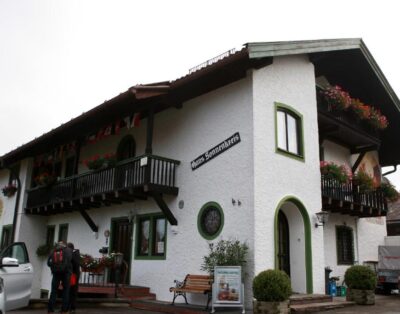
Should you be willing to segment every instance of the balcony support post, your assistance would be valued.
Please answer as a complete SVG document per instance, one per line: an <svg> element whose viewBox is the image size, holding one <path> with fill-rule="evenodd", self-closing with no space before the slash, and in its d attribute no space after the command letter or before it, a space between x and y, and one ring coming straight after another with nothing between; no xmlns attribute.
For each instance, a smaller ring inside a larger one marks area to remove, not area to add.
<svg viewBox="0 0 400 314"><path fill-rule="evenodd" d="M98 227L93 221L91 218L83 208L80 208L79 211L82 216L87 223L90 227L93 232L98 232Z"/></svg>
<svg viewBox="0 0 400 314"><path fill-rule="evenodd" d="M168 206L163 199L161 194L157 193L152 193L152 195L157 204L162 211L166 217L168 221L171 225L178 225L178 223L176 219L172 213Z"/></svg>

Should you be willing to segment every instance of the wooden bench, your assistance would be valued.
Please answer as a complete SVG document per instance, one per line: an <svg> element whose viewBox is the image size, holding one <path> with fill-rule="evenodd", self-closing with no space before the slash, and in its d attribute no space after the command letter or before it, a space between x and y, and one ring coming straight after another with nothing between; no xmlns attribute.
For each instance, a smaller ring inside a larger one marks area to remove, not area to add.
<svg viewBox="0 0 400 314"><path fill-rule="evenodd" d="M183 282L175 280L175 287L171 287L169 290L174 293L172 304L173 306L177 296L183 296L185 300L186 304L188 304L186 296L186 293L207 294L208 298L207 300L206 309L208 309L209 304L211 300L212 294L212 277L208 275L199 275L187 274Z"/></svg>

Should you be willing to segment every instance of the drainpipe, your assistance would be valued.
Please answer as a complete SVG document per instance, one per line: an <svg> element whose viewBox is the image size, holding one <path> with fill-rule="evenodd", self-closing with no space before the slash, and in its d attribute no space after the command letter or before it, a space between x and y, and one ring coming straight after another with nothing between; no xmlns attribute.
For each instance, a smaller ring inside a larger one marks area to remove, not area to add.
<svg viewBox="0 0 400 314"><path fill-rule="evenodd" d="M11 172L13 178L15 178L17 182L17 192L15 204L13 220L12 235L11 240L12 238L12 242L14 242L16 241L15 237L16 229L18 214L18 210L21 192L21 182L19 176L20 175L16 173L14 169L10 168L7 169Z"/></svg>

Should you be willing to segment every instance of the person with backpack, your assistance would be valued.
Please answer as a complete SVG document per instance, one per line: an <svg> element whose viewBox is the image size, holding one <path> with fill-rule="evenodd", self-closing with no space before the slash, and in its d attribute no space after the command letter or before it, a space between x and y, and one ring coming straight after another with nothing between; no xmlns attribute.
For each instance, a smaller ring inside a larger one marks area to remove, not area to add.
<svg viewBox="0 0 400 314"><path fill-rule="evenodd" d="M47 262L47 264L50 268L53 276L51 286L51 291L49 300L48 305L48 313L50 314L54 313L54 309L57 297L57 293L59 285L62 284L63 289L62 296L62 302L61 313L66 314L69 308L70 279L72 272L72 250L66 247L65 243L61 241L62 242L57 243L56 246L49 256Z"/></svg>
<svg viewBox="0 0 400 314"><path fill-rule="evenodd" d="M70 304L69 308L70 314L75 313L76 307L76 301L79 287L78 286L80 275L80 253L79 249L75 249L73 243L69 242L66 246L72 250L72 273L70 283L70 298L69 302Z"/></svg>

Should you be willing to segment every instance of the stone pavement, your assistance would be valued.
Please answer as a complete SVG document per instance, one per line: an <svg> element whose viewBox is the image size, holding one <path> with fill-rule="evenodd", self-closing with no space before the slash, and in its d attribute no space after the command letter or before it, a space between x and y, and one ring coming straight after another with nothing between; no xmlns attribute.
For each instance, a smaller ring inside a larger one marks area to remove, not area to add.
<svg viewBox="0 0 400 314"><path fill-rule="evenodd" d="M330 314L351 314L349 313L366 314L372 313L375 314L400 314L400 295L389 295L391 296L375 295L375 305L371 305L367 306L356 305L349 307L338 309L321 312L317 313Z"/></svg>

